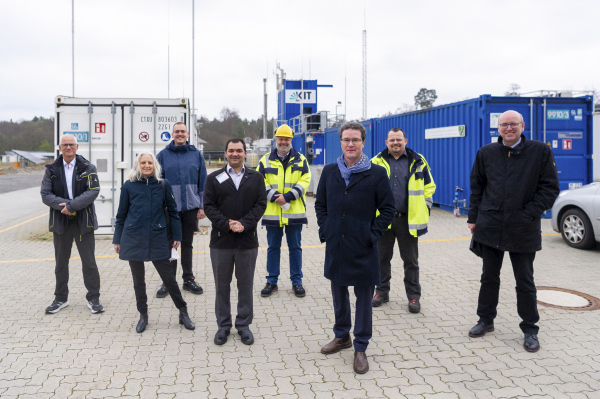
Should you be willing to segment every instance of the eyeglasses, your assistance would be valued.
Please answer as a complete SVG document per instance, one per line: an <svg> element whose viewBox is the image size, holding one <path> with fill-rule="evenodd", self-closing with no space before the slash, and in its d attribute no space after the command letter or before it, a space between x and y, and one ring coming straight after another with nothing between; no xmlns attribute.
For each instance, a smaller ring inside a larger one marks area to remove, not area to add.
<svg viewBox="0 0 600 399"><path fill-rule="evenodd" d="M354 138L356 139L349 139L345 138L347 139L342 139L341 142L342 144L347 145L351 142L355 145L357 145L362 142L362 139Z"/></svg>
<svg viewBox="0 0 600 399"><path fill-rule="evenodd" d="M74 148L78 145L76 144L60 144L61 147L72 147Z"/></svg>
<svg viewBox="0 0 600 399"><path fill-rule="evenodd" d="M522 124L524 122L520 122L516 123L499 123L498 126L502 128L506 128L510 126L511 128L515 128Z"/></svg>
<svg viewBox="0 0 600 399"><path fill-rule="evenodd" d="M186 133L186 130L176 130L172 133Z"/></svg>

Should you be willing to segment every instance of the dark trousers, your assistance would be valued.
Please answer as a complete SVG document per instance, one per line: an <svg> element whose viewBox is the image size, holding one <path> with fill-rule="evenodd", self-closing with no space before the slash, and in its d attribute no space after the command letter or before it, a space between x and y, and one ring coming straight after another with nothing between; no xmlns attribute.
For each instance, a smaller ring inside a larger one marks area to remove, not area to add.
<svg viewBox="0 0 600 399"><path fill-rule="evenodd" d="M152 262L163 282L177 309L181 309L187 305L183 298L180 290L172 273L172 268L168 259L163 260L153 261ZM142 314L144 314L148 312L146 289L145 278L145 269L144 262L140 261L129 261L133 279L137 306L138 311Z"/></svg>
<svg viewBox="0 0 600 399"><path fill-rule="evenodd" d="M354 286L354 291L356 298L356 304L354 333L354 350L360 352L365 352L367 347L372 336L372 305L371 301L374 291L375 286ZM348 336L352 325L351 320L351 306L349 296L348 286L341 286L335 285L332 281L331 286L333 299L335 322L333 330L336 338L343 338Z"/></svg>
<svg viewBox="0 0 600 399"><path fill-rule="evenodd" d="M74 240L81 258L84 284L87 290L86 297L88 301L99 298L100 282L100 278L95 258L95 238L93 232L88 233L81 236L75 219L70 219L63 234L54 233L54 243L56 264L55 269L56 283L55 296L56 300L64 302L68 300L69 261L73 242Z"/></svg>
<svg viewBox="0 0 600 399"><path fill-rule="evenodd" d="M521 253L509 252L510 257L516 282L517 306L518 313L522 320L520 327L524 333L538 333L539 327L535 324L540 320L537 308L537 293L533 275L533 262L535 258L535 252L529 253ZM481 280L481 286L479 294L477 313L481 321L491 323L497 315L497 306L499 298L500 280L500 273L504 256L504 252L485 245L481 245L483 262L483 270Z"/></svg>
<svg viewBox="0 0 600 399"><path fill-rule="evenodd" d="M194 275L192 270L193 244L194 233L197 228L198 219L197 218L198 208L196 208L191 210L180 212L179 215L181 219L182 229L181 253L182 277L184 281L194 279ZM176 276L177 264L177 260L170 261L173 275ZM172 241L170 241L170 247L172 247Z"/></svg>
<svg viewBox="0 0 600 399"><path fill-rule="evenodd" d="M395 240L397 239L400 255L404 263L404 282L406 293L408 299L420 299L421 295L421 287L419 283L418 244L418 238L411 235L408 228L408 215L400 217L395 217L392 223L391 228L387 230L378 242L380 260L381 280L381 284L376 286L376 293L386 296L389 295L391 275L391 262L393 254Z"/></svg>
<svg viewBox="0 0 600 399"><path fill-rule="evenodd" d="M232 326L230 296L232 276L235 271L238 292L237 313L235 322L235 326L238 331L248 330L253 318L253 284L256 261L258 252L258 248L246 249L226 249L210 248L210 254L216 288L215 311L217 320L218 328L229 331Z"/></svg>

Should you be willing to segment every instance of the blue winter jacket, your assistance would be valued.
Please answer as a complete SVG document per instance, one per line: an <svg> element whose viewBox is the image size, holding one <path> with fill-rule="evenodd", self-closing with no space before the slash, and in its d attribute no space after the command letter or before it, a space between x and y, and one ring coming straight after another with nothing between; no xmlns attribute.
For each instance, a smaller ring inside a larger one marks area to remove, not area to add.
<svg viewBox="0 0 600 399"><path fill-rule="evenodd" d="M172 142L157 154L157 159L162 168L162 177L167 179L171 183L178 213L198 208L203 208L203 195L207 175L205 163L203 156L200 151L187 142L185 145L177 146Z"/></svg>
<svg viewBox="0 0 600 399"><path fill-rule="evenodd" d="M151 261L169 259L171 254L163 205L163 192L161 183L153 177L149 177L133 182L127 180L121 188L120 202L116 218L115 231L112 244L120 244L119 258L122 260ZM165 198L170 217L173 237L173 241L181 241L182 237L180 218L176 208L171 185L166 180L165 191Z"/></svg>

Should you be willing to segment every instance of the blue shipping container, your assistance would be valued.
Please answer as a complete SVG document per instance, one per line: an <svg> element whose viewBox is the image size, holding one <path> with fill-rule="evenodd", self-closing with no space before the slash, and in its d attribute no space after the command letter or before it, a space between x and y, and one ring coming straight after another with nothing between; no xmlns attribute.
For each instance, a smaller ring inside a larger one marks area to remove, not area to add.
<svg viewBox="0 0 600 399"><path fill-rule="evenodd" d="M469 181L470 173L478 148L495 141L498 137L497 120L500 114L508 110L516 110L523 115L525 123L524 135L529 139L545 142L553 149L562 190L586 184L592 181L592 145L593 136L592 123L593 101L591 96L573 98L563 97L493 97L489 95L483 95L477 98L435 107L425 110L373 119L363 122L368 132L364 153L372 157L384 149L387 132L394 127L402 128L407 134L407 146L423 155L430 165L437 188L433 200L443 209L450 210L454 209L455 187L464 188L459 199L467 199L467 206L461 208L461 213L466 213L470 194ZM334 162L341 152L337 129L327 129L325 133L325 164ZM545 215L550 218L550 211Z"/></svg>

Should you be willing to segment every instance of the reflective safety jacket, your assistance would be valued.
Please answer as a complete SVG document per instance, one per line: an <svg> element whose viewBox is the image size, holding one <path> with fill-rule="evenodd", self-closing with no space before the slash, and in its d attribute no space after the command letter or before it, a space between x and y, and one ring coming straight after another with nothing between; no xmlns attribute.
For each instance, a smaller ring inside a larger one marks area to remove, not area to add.
<svg viewBox="0 0 600 399"><path fill-rule="evenodd" d="M405 146L408 159L409 167L409 178L407 187L408 191L408 224L410 234L415 237L424 235L427 231L430 209L433 203L432 197L435 191L436 186L430 172L430 168L424 157L420 154ZM391 175L390 166L387 160L389 155L389 150L385 149L373 158L370 162L382 166L387 170L388 179Z"/></svg>
<svg viewBox="0 0 600 399"><path fill-rule="evenodd" d="M308 189L311 179L311 172L306 158L291 147L286 168L277 155L277 148L270 153L265 155L260 159L257 170L264 176L267 194L267 207L264 215L262 219L262 225L267 226L279 226L299 224L307 224L305 194ZM277 194L282 194L290 206L286 211L279 205L274 202Z"/></svg>

